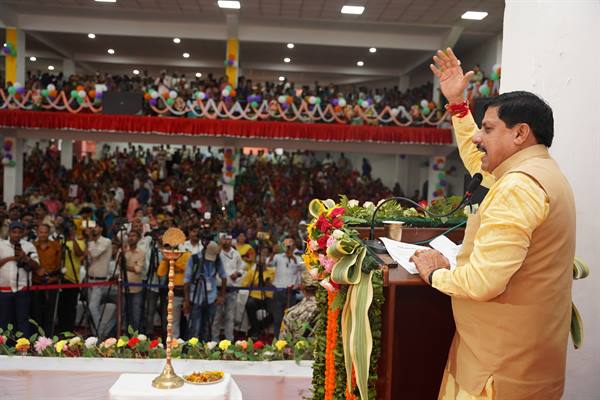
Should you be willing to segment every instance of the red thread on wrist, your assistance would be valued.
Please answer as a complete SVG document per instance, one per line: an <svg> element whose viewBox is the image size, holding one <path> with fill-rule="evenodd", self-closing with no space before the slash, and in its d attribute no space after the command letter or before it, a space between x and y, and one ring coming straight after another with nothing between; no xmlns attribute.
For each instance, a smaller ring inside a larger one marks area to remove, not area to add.
<svg viewBox="0 0 600 400"><path fill-rule="evenodd" d="M458 118L462 118L466 116L470 111L469 106L467 101L463 101L462 103L456 104L447 104L445 107L447 111L449 111L452 116L457 116Z"/></svg>

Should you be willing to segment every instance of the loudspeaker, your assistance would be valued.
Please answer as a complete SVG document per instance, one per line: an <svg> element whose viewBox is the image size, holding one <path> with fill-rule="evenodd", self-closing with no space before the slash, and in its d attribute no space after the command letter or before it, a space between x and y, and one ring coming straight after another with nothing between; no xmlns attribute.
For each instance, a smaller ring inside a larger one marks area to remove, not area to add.
<svg viewBox="0 0 600 400"><path fill-rule="evenodd" d="M105 92L103 95L103 114L140 115L143 113L143 93L125 92Z"/></svg>

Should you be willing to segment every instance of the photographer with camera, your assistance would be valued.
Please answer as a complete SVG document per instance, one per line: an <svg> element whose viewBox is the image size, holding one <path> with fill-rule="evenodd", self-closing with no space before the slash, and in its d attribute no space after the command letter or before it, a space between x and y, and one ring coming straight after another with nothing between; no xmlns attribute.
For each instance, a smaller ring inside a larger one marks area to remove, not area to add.
<svg viewBox="0 0 600 400"><path fill-rule="evenodd" d="M59 241L50 240L51 227L44 223L37 227L37 239L34 243L39 259L40 268L33 275L32 280L34 284L38 285L57 284L59 279L61 264L61 247ZM54 332L54 321L55 307L58 290L38 290L32 292L32 317L44 330L47 335L52 336Z"/></svg>
<svg viewBox="0 0 600 400"><path fill-rule="evenodd" d="M66 219L58 228L62 236L62 254L63 266L62 270L64 283L80 284L80 276L81 264L84 259L86 247L85 241L76 237L76 225L70 220ZM61 290L59 297L58 312L58 332L72 332L75 324L79 292L79 288L67 288Z"/></svg>
<svg viewBox="0 0 600 400"><path fill-rule="evenodd" d="M198 225L193 225L189 227L188 236L190 238L181 245L181 250L188 252L193 255L199 253L203 250L204 246L200 238L201 234L201 227Z"/></svg>
<svg viewBox="0 0 600 400"><path fill-rule="evenodd" d="M236 301L238 293L234 288L239 286L240 279L246 270L246 266L237 250L232 247L232 235L226 235L221 238L221 247L220 258L227 276L224 283L229 287L223 304L217 306L216 314L212 328L212 341L219 341L221 329L223 330L225 338L231 341L234 339L234 320L236 308Z"/></svg>
<svg viewBox="0 0 600 400"><path fill-rule="evenodd" d="M142 276L146 259L146 254L144 249L137 246L140 241L141 235L139 231L133 230L128 234L127 241L128 247L125 251L124 255L126 271L127 282L137 284L142 283ZM131 286L126 293L125 312L126 329L130 326L136 331L140 331L142 327L141 324L142 318L141 314L143 302L143 298L142 287L138 286Z"/></svg>
<svg viewBox="0 0 600 400"><path fill-rule="evenodd" d="M247 337L255 339L259 337L267 323L267 312L270 308L270 302L273 297L273 291L255 290L251 290L246 303L246 309L250 325L250 330ZM263 288L272 287L272 283L276 272L271 268L269 268L267 263L270 255L270 250L268 246L262 246L258 259L252 266L248 268L245 274L241 279L240 284L241 287L250 287Z"/></svg>
<svg viewBox="0 0 600 400"><path fill-rule="evenodd" d="M184 291L183 287L184 283L184 275L188 261L192 255L189 251L186 251L175 260L174 269L174 283L176 287L174 288L173 311L173 338L179 338L181 330L181 323L182 309L184 301ZM169 270L169 262L167 259L163 258L159 265L158 269L156 273L159 277L167 277Z"/></svg>
<svg viewBox="0 0 600 400"><path fill-rule="evenodd" d="M92 283L108 281L108 272L112 251L111 241L107 238L102 236L103 228L102 224L96 224L91 221L85 221L89 223L84 231L87 242L86 259L87 257L87 280ZM88 300L91 317L97 329L100 330L99 322L101 313L101 303L108 290L108 286L97 286L88 288ZM97 337L100 332L96 332Z"/></svg>
<svg viewBox="0 0 600 400"><path fill-rule="evenodd" d="M31 293L24 289L30 284L31 272L39 269L39 261L37 252L34 246L22 238L25 228L21 222L13 221L9 226L9 241L0 241L0 289L0 327L5 330L9 324L14 325L16 330L22 332L26 338L32 334L32 328L29 322L30 315Z"/></svg>
<svg viewBox="0 0 600 400"><path fill-rule="evenodd" d="M219 257L220 247L216 242L210 241L205 247L201 253L193 255L188 261L185 272L184 281L184 298L183 309L190 322L189 326L188 337L197 337L203 341L210 341L211 327L216 311L216 306L223 303L226 292L226 285L222 283L220 289L217 288L217 275L222 279L227 277Z"/></svg>
<svg viewBox="0 0 600 400"><path fill-rule="evenodd" d="M273 281L273 286L279 289L288 289L284 291L282 290L275 292L272 302L274 329L274 336L278 338L285 310L289 307L296 304L296 298L293 290L299 289L300 279L300 275L304 268L301 258L294 254L295 246L294 240L288 237L284 240L285 252L274 255L272 261L272 265L275 270L275 277Z"/></svg>

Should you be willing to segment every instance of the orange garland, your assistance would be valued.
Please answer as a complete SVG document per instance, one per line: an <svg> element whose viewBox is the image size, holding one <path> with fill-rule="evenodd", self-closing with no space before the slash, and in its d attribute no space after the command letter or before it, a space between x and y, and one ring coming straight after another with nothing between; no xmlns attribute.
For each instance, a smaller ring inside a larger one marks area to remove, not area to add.
<svg viewBox="0 0 600 400"><path fill-rule="evenodd" d="M352 368L351 385L350 387L346 386L346 400L356 400L357 398L353 393L354 389L356 386L356 377L355 373L354 366Z"/></svg>
<svg viewBox="0 0 600 400"><path fill-rule="evenodd" d="M335 368L335 355L334 353L337 345L338 333L338 320L340 309L333 310L332 305L337 295L337 291L328 291L328 302L327 323L326 340L325 363L325 391L324 400L333 400L336 385L335 378L336 373Z"/></svg>

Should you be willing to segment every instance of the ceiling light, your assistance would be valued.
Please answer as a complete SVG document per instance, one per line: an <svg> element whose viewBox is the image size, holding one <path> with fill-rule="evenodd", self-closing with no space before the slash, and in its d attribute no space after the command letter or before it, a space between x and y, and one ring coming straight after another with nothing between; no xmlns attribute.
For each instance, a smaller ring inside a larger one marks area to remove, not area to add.
<svg viewBox="0 0 600 400"><path fill-rule="evenodd" d="M34 56L32 56L28 59L31 59L29 60L33 62L37 61L37 58Z"/></svg>
<svg viewBox="0 0 600 400"><path fill-rule="evenodd" d="M183 53L183 58L188 58L190 57L190 53L186 52Z"/></svg>
<svg viewBox="0 0 600 400"><path fill-rule="evenodd" d="M369 50L370 53L374 53L378 50L374 47L371 47Z"/></svg>
<svg viewBox="0 0 600 400"><path fill-rule="evenodd" d="M176 37L177 38L173 38L173 42L176 44L177 44L181 43L181 39Z"/></svg>
<svg viewBox="0 0 600 400"><path fill-rule="evenodd" d="M108 54L112 55L115 54L115 50L111 48L110 48L107 50Z"/></svg>
<svg viewBox="0 0 600 400"><path fill-rule="evenodd" d="M48 68L48 70L52 71L56 68L52 65L50 65L46 68Z"/></svg>
<svg viewBox="0 0 600 400"><path fill-rule="evenodd" d="M118 1L116 0L95 0L96 2L111 3L115 3Z"/></svg>
<svg viewBox="0 0 600 400"><path fill-rule="evenodd" d="M294 43L288 43L287 46L288 49L293 49L295 47Z"/></svg>
<svg viewBox="0 0 600 400"><path fill-rule="evenodd" d="M239 1L219 0L217 3L220 8L229 9L240 9L241 6Z"/></svg>
<svg viewBox="0 0 600 400"><path fill-rule="evenodd" d="M283 61L286 63L290 63L291 62L291 58L287 57L285 57Z"/></svg>
<svg viewBox="0 0 600 400"><path fill-rule="evenodd" d="M89 33L87 36L89 37L87 38L94 39L96 38L96 35L93 33Z"/></svg>
<svg viewBox="0 0 600 400"><path fill-rule="evenodd" d="M488 14L487 12L475 11L466 11L461 17L462 19L471 20L481 20L485 18Z"/></svg>
<svg viewBox="0 0 600 400"><path fill-rule="evenodd" d="M360 67L364 66L364 61L357 61L356 65Z"/></svg>
<svg viewBox="0 0 600 400"><path fill-rule="evenodd" d="M284 81L285 79L285 77L283 76L279 76L278 80L280 81Z"/></svg>
<svg viewBox="0 0 600 400"><path fill-rule="evenodd" d="M135 69L132 71L134 75L139 75L140 71L137 69Z"/></svg>
<svg viewBox="0 0 600 400"><path fill-rule="evenodd" d="M363 6L356 6L344 5L341 10L342 15L343 14L350 14L359 15L363 14L365 7Z"/></svg>
<svg viewBox="0 0 600 400"><path fill-rule="evenodd" d="M195 74L196 78L201 78L202 77L202 73L200 72L198 72Z"/></svg>

